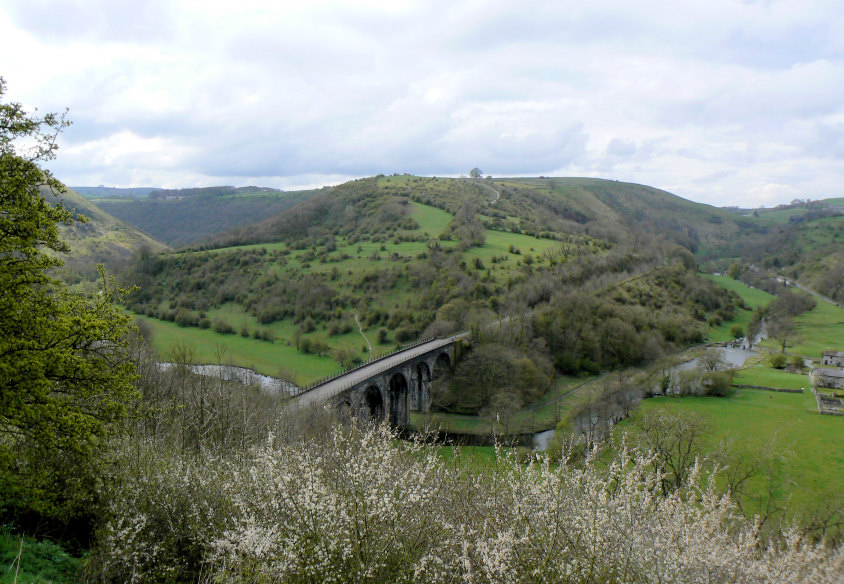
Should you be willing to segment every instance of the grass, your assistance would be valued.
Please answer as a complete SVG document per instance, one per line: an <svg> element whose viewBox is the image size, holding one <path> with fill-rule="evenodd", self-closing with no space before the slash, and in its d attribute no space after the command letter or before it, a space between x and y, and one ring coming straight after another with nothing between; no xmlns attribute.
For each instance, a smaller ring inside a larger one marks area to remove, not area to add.
<svg viewBox="0 0 844 584"><path fill-rule="evenodd" d="M69 584L77 582L81 560L72 556L59 545L47 540L37 540L30 537L22 537L3 529L0 533L0 578L0 584L24 583L31 584Z"/></svg>
<svg viewBox="0 0 844 584"><path fill-rule="evenodd" d="M244 338L238 335L224 335L209 329L201 329L193 327L180 327L174 323L137 315L138 319L152 330L152 343L164 360L168 360L178 346L189 346L197 363L217 363L219 353L223 351L222 362L249 368L265 375L289 377L289 373L294 373L292 381L298 384L305 384L339 370L339 365L329 356L305 355L283 341L272 343Z"/></svg>
<svg viewBox="0 0 844 584"><path fill-rule="evenodd" d="M695 412L707 420L711 428L705 440L704 450L714 449L720 441L732 439L739 444L759 448L773 442L777 449L789 456L784 471L789 485L781 493L783 499L790 494L789 506L797 513L804 511L827 496L840 491L844 482L844 450L838 447L844 440L844 421L840 417L822 416L816 413L815 401L810 391L800 394L771 392L749 389L740 389L730 398L703 397L659 398L644 400L634 418L654 409ZM754 371L741 376L738 382L779 387L793 387L807 384L806 376L796 376L788 373ZM751 514L759 511L758 504L749 508ZM756 489L761 488L761 483L757 482Z"/></svg>
<svg viewBox="0 0 844 584"><path fill-rule="evenodd" d="M844 350L844 309L818 299L814 309L795 318L798 325L798 342L791 348L790 352L806 356L818 360L824 350Z"/></svg>
<svg viewBox="0 0 844 584"><path fill-rule="evenodd" d="M776 297L764 291L749 286L726 275L704 275L702 276L715 282L720 286L737 293L752 310L766 305Z"/></svg>
<svg viewBox="0 0 844 584"><path fill-rule="evenodd" d="M722 287L735 292L743 299L749 310L738 309L733 319L723 322L717 326L710 326L706 333L709 339L715 342L732 341L734 336L730 334L730 328L737 323L746 331L754 310L759 307L763 307L776 297L761 290L752 288L741 282L724 275L719 276L705 275L703 276L715 282Z"/></svg>
<svg viewBox="0 0 844 584"><path fill-rule="evenodd" d="M734 384L745 385L752 385L764 387L783 389L803 389L809 387L809 380L807 374L790 373L784 370L774 369L767 364L767 360L763 359L761 362L744 369L738 371L734 380Z"/></svg>
<svg viewBox="0 0 844 584"><path fill-rule="evenodd" d="M838 307L817 298L817 304L815 308L794 318L798 326L797 341L789 352L815 359L819 359L823 350L842 350L844 346L844 309ZM727 276L709 276L705 276L721 286L734 291L742 297L747 305L754 309L767 304L776 297L763 291L752 288ZM715 342L729 340L729 328L734 324L740 324L745 330L753 311L740 310L732 321L724 321L717 327L709 327L708 337ZM773 350L780 350L777 342L771 338L761 342L763 347Z"/></svg>
<svg viewBox="0 0 844 584"><path fill-rule="evenodd" d="M442 446L438 451L440 457L448 463L459 467L477 470L486 470L494 468L496 464L496 457L495 448L490 446Z"/></svg>
<svg viewBox="0 0 844 584"><path fill-rule="evenodd" d="M538 263L543 262L542 253L560 247L560 243L550 239L541 239L526 235L502 231L486 230L484 246L468 249L463 258L470 264L476 258L480 260L486 268L497 268L508 273L516 269L524 263L524 258L529 255ZM493 265L492 258L504 256L504 261ZM511 247L520 253L510 253ZM496 277L495 269L493 269L491 276Z"/></svg>

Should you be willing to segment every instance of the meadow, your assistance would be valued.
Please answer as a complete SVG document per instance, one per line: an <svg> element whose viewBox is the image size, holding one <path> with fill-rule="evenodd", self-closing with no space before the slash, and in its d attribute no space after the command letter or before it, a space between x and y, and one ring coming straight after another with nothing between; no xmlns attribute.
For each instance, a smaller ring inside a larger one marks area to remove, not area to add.
<svg viewBox="0 0 844 584"><path fill-rule="evenodd" d="M776 491L777 503L786 506L795 517L809 513L827 501L837 501L844 485L844 451L839 447L844 441L844 418L818 414L807 373L792 373L771 368L764 353L736 372L733 384L785 389L806 389L803 393L776 392L754 389L739 389L730 397L663 397L644 400L630 419L623 422L620 428L629 428L647 412L656 409L671 412L689 412L702 416L710 427L702 446L703 452L712 452L729 441L755 451L770 446L783 455L780 482ZM819 300L814 309L797 317L801 340L789 351L818 360L823 349L844 346L844 310ZM739 293L752 309L765 304L774 297L724 276L710 276L720 284ZM760 513L765 491L765 482L760 474L751 480L751 497L746 510L750 513ZM735 322L742 324L741 316L731 322L726 322L710 332L710 337L716 339ZM774 341L766 340L761 345L769 351L777 349Z"/></svg>
<svg viewBox="0 0 844 584"><path fill-rule="evenodd" d="M818 415L814 398L808 389L808 379L806 374L794 374L763 367L754 367L740 372L736 379L739 384L795 389L807 388L803 393L772 392L754 389L739 389L731 397L664 397L644 400L630 421L623 422L622 428L635 423L638 418L651 410L692 412L703 417L711 428L702 445L703 452L713 451L722 443L730 441L750 449L760 449L767 446L773 447L786 458L782 466L783 480L777 491L779 502L798 514L807 511L823 500L835 498L844 484L844 451L839 447L844 441L844 418ZM764 486L763 477L757 476L754 481L755 496L751 498L748 513L759 513Z"/></svg>
<svg viewBox="0 0 844 584"><path fill-rule="evenodd" d="M718 326L710 325L707 332L707 336L710 341L717 342L732 341L733 337L730 333L730 328L738 323L745 332L755 309L763 307L776 297L762 290L752 288L741 282L725 275L705 275L705 277L715 282L721 287L735 292L741 296L747 309L738 309L733 319L722 321Z"/></svg>

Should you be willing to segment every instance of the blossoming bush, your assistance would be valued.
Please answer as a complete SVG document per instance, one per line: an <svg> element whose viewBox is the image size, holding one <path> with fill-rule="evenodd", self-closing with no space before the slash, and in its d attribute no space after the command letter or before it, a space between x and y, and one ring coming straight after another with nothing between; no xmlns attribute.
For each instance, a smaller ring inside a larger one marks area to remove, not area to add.
<svg viewBox="0 0 844 584"><path fill-rule="evenodd" d="M522 465L501 454L490 471L470 471L461 465L444 463L433 447L399 441L387 427L335 427L321 440L285 442L274 438L242 455L221 457L205 453L163 455L148 443L125 445L116 461L120 472L109 498L109 513L89 565L89 576L102 581L281 582L457 582L481 583L534 582L836 582L844 572L844 551L811 543L794 530L763 545L756 525L739 517L729 500L707 487L696 470L685 488L663 496L659 477L646 453L625 449L607 464L551 464L541 460Z"/></svg>

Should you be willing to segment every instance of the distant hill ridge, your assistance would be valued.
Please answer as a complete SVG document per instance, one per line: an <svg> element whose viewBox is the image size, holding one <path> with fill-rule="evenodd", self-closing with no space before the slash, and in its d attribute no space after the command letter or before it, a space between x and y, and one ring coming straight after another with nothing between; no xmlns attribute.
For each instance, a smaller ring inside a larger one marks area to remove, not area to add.
<svg viewBox="0 0 844 584"><path fill-rule="evenodd" d="M45 198L52 203L60 202L67 208L88 218L87 222L60 226L62 237L70 246L71 251L64 259L64 277L71 283L96 278L96 265L101 262L112 272L122 269L140 250L146 249L154 253L166 251L168 246L127 223L116 218L82 196L74 190L69 188L63 193L44 193Z"/></svg>
<svg viewBox="0 0 844 584"><path fill-rule="evenodd" d="M592 178L504 178L477 180L396 175L386 176L380 175L348 182L320 191L306 201L274 217L212 237L207 243L212 247L281 241L300 236L305 229L347 230L364 228L360 218L391 201L414 201L443 209L455 215L466 206L473 207L485 226L493 229L539 235L543 233L573 233L613 239L628 239L636 234L660 235L695 252L710 242L730 239L741 230L740 221L744 219L726 210L688 201L665 191L642 185ZM349 207L358 210L357 216L350 216Z"/></svg>
<svg viewBox="0 0 844 584"><path fill-rule="evenodd" d="M236 227L251 224L269 216L274 216L313 194L316 191L302 191L286 192L275 188L250 186L244 187L216 186L209 187L178 189L157 189L142 197L121 196L118 192L107 198L95 199L98 206L118 218L133 225L165 243L177 247L186 245Z"/></svg>

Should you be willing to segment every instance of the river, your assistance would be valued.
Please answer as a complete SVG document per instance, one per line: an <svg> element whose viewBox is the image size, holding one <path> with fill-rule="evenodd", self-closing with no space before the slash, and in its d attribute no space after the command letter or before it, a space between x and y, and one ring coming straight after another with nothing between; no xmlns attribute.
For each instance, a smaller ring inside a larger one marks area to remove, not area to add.
<svg viewBox="0 0 844 584"><path fill-rule="evenodd" d="M230 381L237 381L245 385L256 385L269 394L276 395L283 393L290 395L296 395L300 389L295 385L282 379L257 373L251 369L229 365L189 365L188 369L195 374L224 379ZM162 372L175 367L176 363L164 362L158 362L158 367Z"/></svg>

